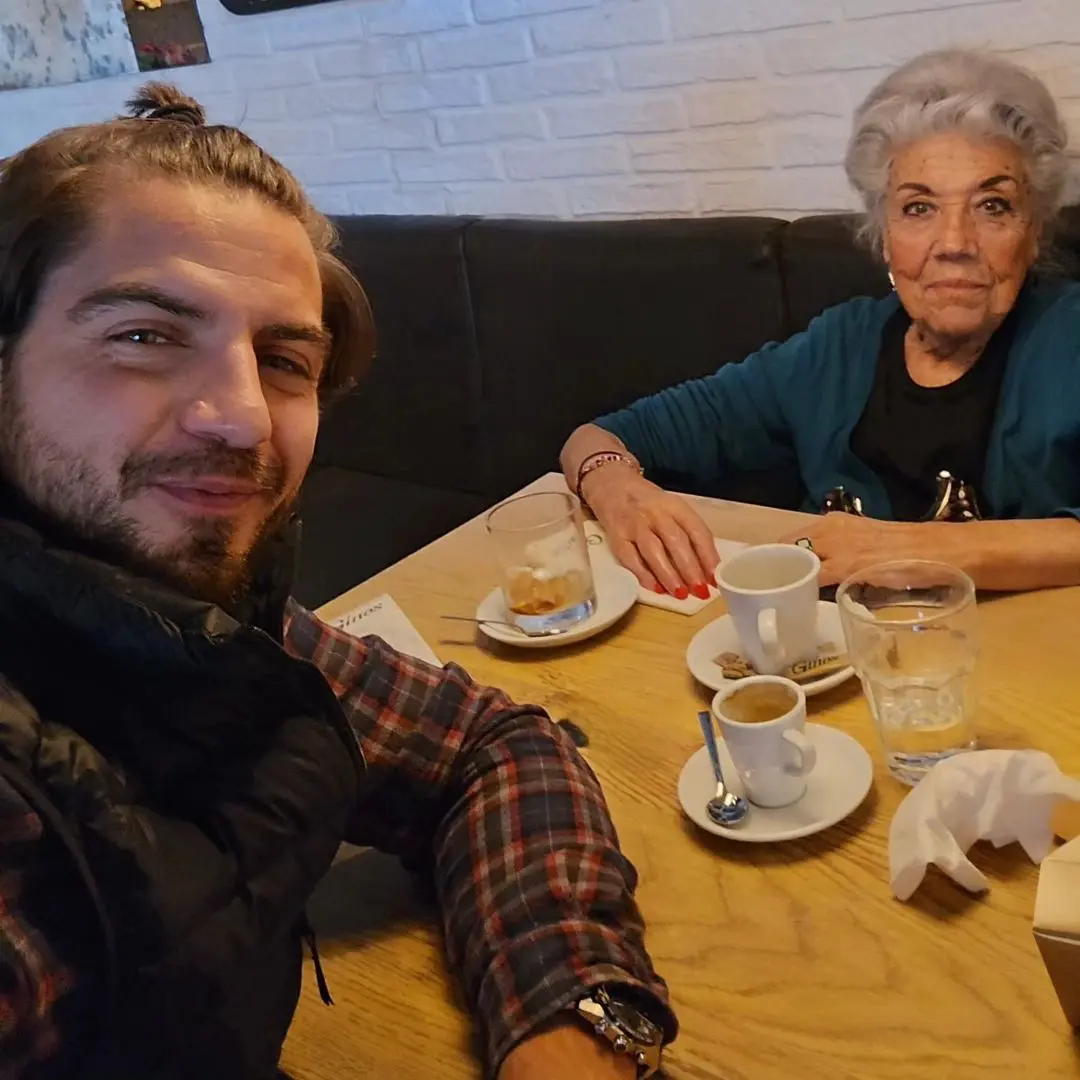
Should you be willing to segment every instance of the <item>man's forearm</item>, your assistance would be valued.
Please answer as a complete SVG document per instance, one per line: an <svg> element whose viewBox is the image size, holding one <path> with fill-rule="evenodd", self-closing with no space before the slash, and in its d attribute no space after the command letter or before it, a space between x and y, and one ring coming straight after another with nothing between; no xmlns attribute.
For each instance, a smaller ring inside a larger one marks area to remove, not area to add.
<svg viewBox="0 0 1080 1080"><path fill-rule="evenodd" d="M447 953L481 1026L489 1063L497 1066L507 1053L596 984L622 982L652 1000L660 1025L673 1037L675 1023L665 1005L666 992L644 949L642 920L633 898L637 874L619 850L599 784L566 736L544 716L509 710L487 717L472 743L461 773L466 782L436 838L437 884L442 899Z"/></svg>
<svg viewBox="0 0 1080 1080"><path fill-rule="evenodd" d="M367 761L366 780L346 840L398 853L413 867L427 868L434 857L434 880L441 902L448 956L481 1029L487 1059L492 1072L512 1050L596 985L619 982L651 1001L668 1039L675 1037L675 1021L666 1005L666 991L644 948L644 927L633 897L637 874L621 852L599 783L566 734L538 708L514 705L502 692L477 685L455 664L437 668L396 652L378 638L352 639L290 602L287 639L291 654L315 661L343 707Z"/></svg>
<svg viewBox="0 0 1080 1080"><path fill-rule="evenodd" d="M939 558L961 568L971 576L979 589L994 591L1021 591L1064 586L1080 585L1080 522L1070 516L1053 519L975 522L966 524L938 523L912 526L917 529L931 529L925 549L926 558Z"/></svg>

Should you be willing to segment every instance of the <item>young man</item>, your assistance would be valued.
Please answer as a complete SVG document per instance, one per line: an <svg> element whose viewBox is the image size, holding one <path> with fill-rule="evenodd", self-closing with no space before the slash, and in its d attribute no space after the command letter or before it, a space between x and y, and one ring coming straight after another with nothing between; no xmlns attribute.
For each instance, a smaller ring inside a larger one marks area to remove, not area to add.
<svg viewBox="0 0 1080 1080"><path fill-rule="evenodd" d="M480 1027L487 1067L502 1080L612 1080L650 1074L675 1025L643 945L633 869L621 853L596 779L545 715L473 684L459 668L434 669L396 653L376 638L357 642L324 626L288 598L293 503L312 456L321 405L353 382L372 354L373 330L361 288L330 252L334 234L284 169L234 128L205 126L200 107L171 88L153 84L132 102L129 118L50 134L0 168L0 1078L271 1078L298 996L305 902L342 840L380 847L431 869L441 901L448 955Z"/></svg>

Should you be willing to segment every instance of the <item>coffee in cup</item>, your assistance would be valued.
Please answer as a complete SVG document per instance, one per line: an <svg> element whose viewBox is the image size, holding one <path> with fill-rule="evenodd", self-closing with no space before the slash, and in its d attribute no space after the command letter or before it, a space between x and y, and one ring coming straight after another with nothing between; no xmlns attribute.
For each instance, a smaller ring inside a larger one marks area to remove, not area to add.
<svg viewBox="0 0 1080 1080"><path fill-rule="evenodd" d="M786 684L776 681L752 682L735 690L722 699L717 710L725 717L738 723L747 724L765 723L785 716L798 706L798 697Z"/></svg>

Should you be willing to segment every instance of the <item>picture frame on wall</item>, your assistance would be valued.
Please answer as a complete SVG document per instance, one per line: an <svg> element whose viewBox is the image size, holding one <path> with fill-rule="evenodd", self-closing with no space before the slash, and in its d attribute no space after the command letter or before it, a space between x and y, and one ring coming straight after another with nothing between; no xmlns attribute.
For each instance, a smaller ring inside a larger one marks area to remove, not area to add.
<svg viewBox="0 0 1080 1080"><path fill-rule="evenodd" d="M122 0L59 0L53 4L40 0L4 0L0 5L0 90L14 90L71 83L132 73L138 70L126 23Z"/></svg>
<svg viewBox="0 0 1080 1080"><path fill-rule="evenodd" d="M140 71L158 71L170 68L203 64L211 61L196 0L123 0L124 9L138 66Z"/></svg>

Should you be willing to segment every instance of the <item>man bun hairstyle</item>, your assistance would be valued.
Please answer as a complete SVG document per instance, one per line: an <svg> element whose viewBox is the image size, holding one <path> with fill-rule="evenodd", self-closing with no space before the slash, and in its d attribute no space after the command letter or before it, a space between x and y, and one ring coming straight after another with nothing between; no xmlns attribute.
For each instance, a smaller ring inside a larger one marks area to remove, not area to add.
<svg viewBox="0 0 1080 1080"><path fill-rule="evenodd" d="M176 87L168 83L154 81L146 84L127 102L126 118L154 120L169 120L188 124L192 126L205 126L207 118L204 108L194 99L184 94Z"/></svg>

